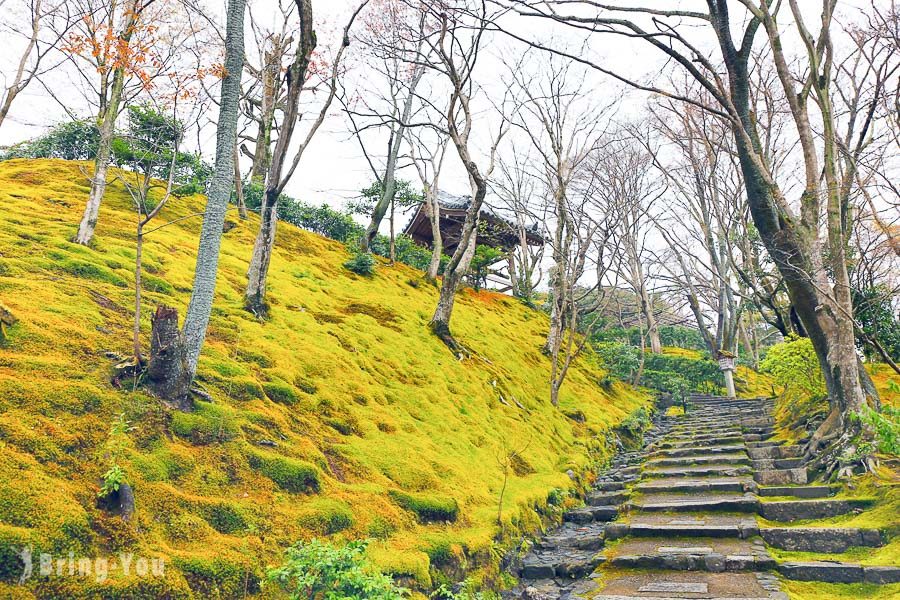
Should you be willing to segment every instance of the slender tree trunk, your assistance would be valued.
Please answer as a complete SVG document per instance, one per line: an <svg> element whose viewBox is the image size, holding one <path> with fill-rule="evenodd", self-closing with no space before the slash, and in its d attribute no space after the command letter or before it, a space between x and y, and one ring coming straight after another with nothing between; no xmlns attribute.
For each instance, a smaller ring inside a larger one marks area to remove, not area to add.
<svg viewBox="0 0 900 600"><path fill-rule="evenodd" d="M475 230L477 226L477 216L475 218L468 236L463 235L451 261L444 273L438 303L430 324L431 330L455 352L464 353L464 349L453 338L450 328L450 322L453 310L457 290L468 269L475 252L477 235ZM463 245L467 237L468 243Z"/></svg>
<svg viewBox="0 0 900 600"><path fill-rule="evenodd" d="M390 203L389 230L390 240L389 238L390 247L389 251L390 263L393 265L396 261L395 229L395 202L393 197Z"/></svg>
<svg viewBox="0 0 900 600"><path fill-rule="evenodd" d="M189 380L193 379L206 334L214 297L220 246L224 223L234 176L234 148L236 139L240 94L240 81L243 68L244 50L243 31L245 0L229 0L227 11L225 64L226 72L222 84L217 132L216 157L200 237L192 293L183 328L185 342L186 362Z"/></svg>
<svg viewBox="0 0 900 600"><path fill-rule="evenodd" d="M140 211L138 214L139 221L137 225L135 268L135 310L133 330L133 351L136 364L140 365L143 361L141 350L140 333L141 306L142 300L142 258L143 236L143 219Z"/></svg>
<svg viewBox="0 0 900 600"><path fill-rule="evenodd" d="M265 316L267 312L265 299L267 276L272 254L274 249L277 220L277 189L267 188L261 209L261 216L260 229L254 245L248 272L248 284L245 296L245 302L247 309L259 316Z"/></svg>
<svg viewBox="0 0 900 600"><path fill-rule="evenodd" d="M428 214L431 226L432 234L432 251L431 260L426 275L426 279L430 281L436 281L440 267L441 259L443 252L442 236L440 226L440 205L437 195L437 191L429 186L426 190L426 200L428 204Z"/></svg>
<svg viewBox="0 0 900 600"><path fill-rule="evenodd" d="M240 171L239 156L236 143L234 151L234 185L239 217L240 219L244 220L248 219L248 215L244 197L243 184Z"/></svg>
<svg viewBox="0 0 900 600"><path fill-rule="evenodd" d="M99 126L99 141L89 196L75 237L74 242L83 245L89 245L93 237L99 215L99 211L107 183L107 174L111 158L111 145L115 131L115 123L117 119L125 82L125 65L118 65L114 70L112 83L109 96L105 105L101 110ZM119 35L117 41L126 47L128 46L138 22L140 2L136 0L131 4L124 28Z"/></svg>

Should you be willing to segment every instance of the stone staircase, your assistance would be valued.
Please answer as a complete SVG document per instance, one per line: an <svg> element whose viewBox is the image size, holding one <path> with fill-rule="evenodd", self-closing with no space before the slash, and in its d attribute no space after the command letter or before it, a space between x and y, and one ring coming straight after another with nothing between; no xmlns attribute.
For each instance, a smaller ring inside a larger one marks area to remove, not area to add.
<svg viewBox="0 0 900 600"><path fill-rule="evenodd" d="M852 547L876 547L887 543L878 530L848 528L760 526L756 515L779 524L804 519L821 519L868 509L866 500L836 500L837 486L809 485L798 446L784 446L773 440L772 400L693 396L686 416L660 419L646 437L643 451L619 454L586 499L586 506L566 512L563 526L540 539L520 563L520 585L504 594L504 598L539 600L575 599L586 595L597 600L730 599L787 599L781 589L780 578L837 583L862 582L880 584L900 582L900 566L871 567L839 562L776 562L767 548L823 552L843 552Z"/></svg>

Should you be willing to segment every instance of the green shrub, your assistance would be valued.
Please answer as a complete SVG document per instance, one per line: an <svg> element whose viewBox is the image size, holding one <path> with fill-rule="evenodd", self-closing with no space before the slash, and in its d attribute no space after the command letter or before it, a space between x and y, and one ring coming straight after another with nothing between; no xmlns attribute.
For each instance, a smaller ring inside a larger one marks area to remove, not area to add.
<svg viewBox="0 0 900 600"><path fill-rule="evenodd" d="M358 252L350 259L344 263L344 267L353 272L359 275L366 276L370 276L374 274L376 261L370 253Z"/></svg>
<svg viewBox="0 0 900 600"><path fill-rule="evenodd" d="M795 338L770 347L760 365L760 370L771 375L776 385L784 389L784 396L790 401L798 402L826 398L825 382L810 338Z"/></svg>
<svg viewBox="0 0 900 600"><path fill-rule="evenodd" d="M86 119L68 122L58 125L42 136L14 145L0 154L0 160L7 160L17 158L59 158L67 160L91 160L95 158L99 141L99 129L93 120Z"/></svg>
<svg viewBox="0 0 900 600"><path fill-rule="evenodd" d="M290 492L318 492L320 488L320 474L318 469L312 464L296 459L254 451L248 456L250 465L277 484L281 488Z"/></svg>
<svg viewBox="0 0 900 600"><path fill-rule="evenodd" d="M272 401L281 404L291 406L299 402L299 398L296 392L292 386L285 382L277 380L263 384L263 390L266 396Z"/></svg>
<svg viewBox="0 0 900 600"><path fill-rule="evenodd" d="M368 541L353 541L339 548L313 538L309 543L298 543L286 550L286 560L281 566L268 572L268 579L273 582L293 600L307 599L362 600L397 600L406 597L406 591L396 586L391 578L375 570L364 556Z"/></svg>
<svg viewBox="0 0 900 600"><path fill-rule="evenodd" d="M412 494L393 489L389 495L398 506L414 513L419 521L423 523L438 522L455 522L459 515L459 506L455 499L446 497L439 497L420 494Z"/></svg>
<svg viewBox="0 0 900 600"><path fill-rule="evenodd" d="M861 420L875 433L875 445L878 451L884 454L896 456L900 455L900 409L889 406L883 406L880 413L867 407L860 416Z"/></svg>

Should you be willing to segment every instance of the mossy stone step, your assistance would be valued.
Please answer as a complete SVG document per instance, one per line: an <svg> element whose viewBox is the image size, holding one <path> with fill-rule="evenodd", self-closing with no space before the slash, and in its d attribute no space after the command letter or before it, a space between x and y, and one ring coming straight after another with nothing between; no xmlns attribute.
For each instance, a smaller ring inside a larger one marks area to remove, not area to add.
<svg viewBox="0 0 900 600"><path fill-rule="evenodd" d="M658 449L666 449L670 448L675 449L683 448L712 447L728 445L741 445L745 443L741 435L721 436L717 436L706 439L698 439L689 437L682 439L677 439L667 438L661 441L657 446Z"/></svg>
<svg viewBox="0 0 900 600"><path fill-rule="evenodd" d="M779 564L777 568L778 572L787 579L805 581L814 581L830 583L866 583L881 584L900 583L900 567L894 566L863 566L858 564L827 561L815 561L813 562L787 562Z"/></svg>
<svg viewBox="0 0 900 600"><path fill-rule="evenodd" d="M785 459L798 458L802 456L802 447L797 445L771 445L763 447L748 447L746 450L751 459L756 460Z"/></svg>
<svg viewBox="0 0 900 600"><path fill-rule="evenodd" d="M646 493L657 492L686 493L733 492L742 493L756 490L756 483L747 476L743 477L699 478L675 477L659 478L644 480L634 486L635 490Z"/></svg>
<svg viewBox="0 0 900 600"><path fill-rule="evenodd" d="M881 532L875 529L811 527L785 527L783 528L760 528L760 535L769 545L783 550L796 551L830 553L842 553L853 547L879 547L884 545L885 541Z"/></svg>
<svg viewBox="0 0 900 600"><path fill-rule="evenodd" d="M563 515L563 520L567 522L584 524L595 522L605 522L613 520L618 516L618 508L614 506L588 506L568 511Z"/></svg>
<svg viewBox="0 0 900 600"><path fill-rule="evenodd" d="M798 485L796 486L759 486L757 489L757 495L764 497L789 496L808 499L821 498L825 498L833 495L840 489L836 486L822 485Z"/></svg>
<svg viewBox="0 0 900 600"><path fill-rule="evenodd" d="M674 458L698 455L723 454L733 454L746 451L746 447L741 444L731 444L727 445L705 446L688 446L676 448L669 448L658 450L655 455Z"/></svg>
<svg viewBox="0 0 900 600"><path fill-rule="evenodd" d="M568 550L561 552L534 552L527 555L523 560L520 572L520 576L527 579L537 579L558 577L563 578L576 578L585 576L594 571L604 560L604 556L597 552L573 550Z"/></svg>
<svg viewBox="0 0 900 600"><path fill-rule="evenodd" d="M788 469L770 469L756 470L754 474L754 478L760 485L769 485L778 486L796 484L800 485L808 483L808 475L806 467L797 467Z"/></svg>
<svg viewBox="0 0 900 600"><path fill-rule="evenodd" d="M619 539L627 536L638 537L654 537L675 538L698 537L747 539L760 534L755 518L712 514L673 515L661 514L637 514L626 521L606 524L605 535L608 540Z"/></svg>
<svg viewBox="0 0 900 600"><path fill-rule="evenodd" d="M611 566L622 568L657 569L719 572L730 571L758 571L772 569L776 564L775 560L766 552L764 544L759 540L752 542L744 539L692 538L687 539L676 538L667 540L645 539L635 539L625 540L607 553L607 560Z"/></svg>
<svg viewBox="0 0 900 600"><path fill-rule="evenodd" d="M802 458L779 458L777 459L769 459L753 460L753 465L756 470L773 470L794 469L802 467Z"/></svg>
<svg viewBox="0 0 900 600"><path fill-rule="evenodd" d="M748 465L704 465L706 466L686 467L663 467L645 470L643 473L643 478L666 477L737 477L752 474L752 468Z"/></svg>
<svg viewBox="0 0 900 600"><path fill-rule="evenodd" d="M689 599L720 600L788 600L788 596L780 591L777 577L764 573L741 572L719 573L682 571L652 571L654 572L618 573L603 581L604 587L600 593L590 596L596 600L666 600Z"/></svg>
<svg viewBox="0 0 900 600"><path fill-rule="evenodd" d="M825 499L808 500L771 501L759 503L759 514L768 520L780 522L789 522L797 520L822 519L848 514L852 512L860 512L872 506L875 501L868 499L847 499L843 500Z"/></svg>
<svg viewBox="0 0 900 600"><path fill-rule="evenodd" d="M586 498L586 503L591 506L615 506L623 503L628 498L629 494L627 491L619 490L609 492L599 491L589 493Z"/></svg>
<svg viewBox="0 0 900 600"><path fill-rule="evenodd" d="M725 465L731 465L750 464L750 460L748 456L743 454L725 454L699 455L680 457L676 457L656 458L646 461L645 465L649 468L673 466L690 466L716 464Z"/></svg>
<svg viewBox="0 0 900 600"><path fill-rule="evenodd" d="M695 512L706 511L756 512L760 503L754 494L675 494L659 493L657 494L645 494L629 501L627 505L629 509L645 511Z"/></svg>

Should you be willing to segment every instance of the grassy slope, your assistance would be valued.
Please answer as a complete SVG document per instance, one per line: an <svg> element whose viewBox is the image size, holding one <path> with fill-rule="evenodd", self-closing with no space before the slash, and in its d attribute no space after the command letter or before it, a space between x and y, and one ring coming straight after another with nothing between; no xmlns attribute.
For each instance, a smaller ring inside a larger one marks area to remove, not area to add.
<svg viewBox="0 0 900 600"><path fill-rule="evenodd" d="M233 579L277 560L279 550L297 539L345 528L339 536L379 538L371 551L382 567L429 583L428 554L445 560L462 546L484 561L493 540L502 470L497 459L509 451L524 451L508 483L503 516L508 525L536 525L530 506L543 503L550 488L572 486L566 469L584 469L600 444L596 436L644 403L647 398L619 386L606 393L596 384L598 372L586 357L571 371L557 411L547 401L548 362L539 350L546 323L545 316L499 294L462 292L452 323L458 336L478 354L460 364L425 328L438 295L412 268L381 265L373 279L361 278L341 268L348 255L342 245L281 223L269 279L271 321L261 324L241 308L243 285L257 220L239 221L224 235L216 302L198 375L216 403L200 403L194 415L172 414L143 393L113 389L106 350L128 355L133 301L134 213L119 181L108 188L93 249L70 244L88 189L83 164L52 160L0 162L0 300L21 320L0 352L0 542L35 543L39 548L93 554L124 549L178 559L179 569L167 568L170 585L184 587L181 573L200 572L188 578L196 588L213 575L222 594L236 593ZM145 341L152 307L164 302L185 310L191 284L199 218L188 218L149 235L145 248ZM105 448L114 417L124 412L132 425L123 465L137 493L137 527L125 526L94 508L99 478L111 463ZM321 479L320 493L286 492L247 461L262 452L313 464ZM391 489L458 501L461 513L456 524L421 524L388 496ZM178 219L202 208L202 198L174 200L158 221ZM263 440L277 440L277 449L260 447Z"/></svg>

